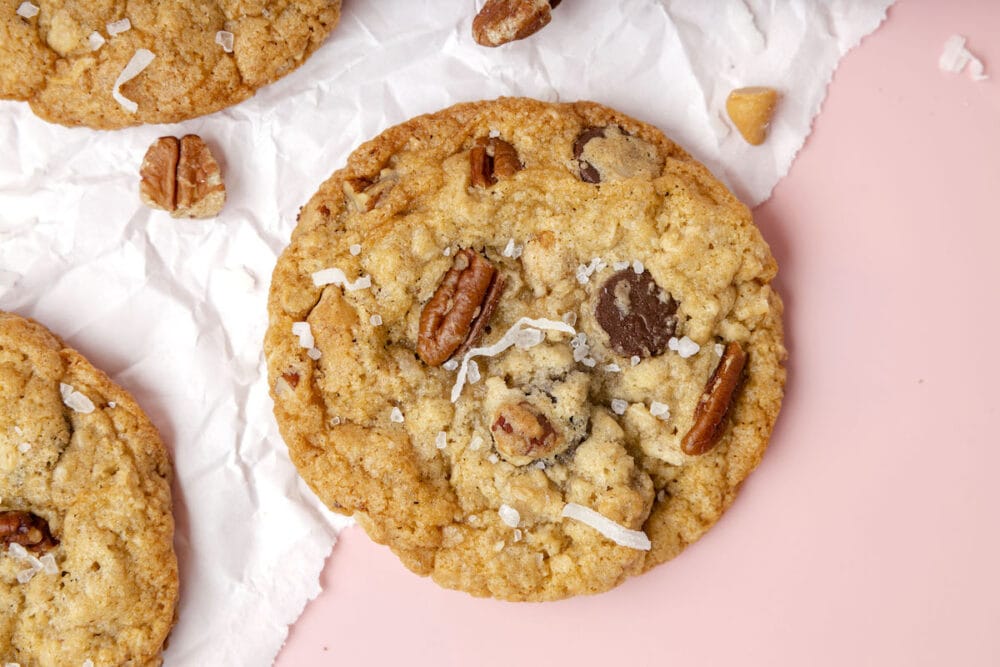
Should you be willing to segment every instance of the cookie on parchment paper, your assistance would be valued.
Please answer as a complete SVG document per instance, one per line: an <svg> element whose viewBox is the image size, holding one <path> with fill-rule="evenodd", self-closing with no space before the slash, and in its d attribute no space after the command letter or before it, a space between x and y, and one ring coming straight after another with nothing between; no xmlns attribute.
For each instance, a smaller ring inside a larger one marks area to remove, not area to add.
<svg viewBox="0 0 1000 667"><path fill-rule="evenodd" d="M298 225L272 276L266 349L275 413L293 461L312 488L335 511L355 515L373 539L389 546L409 568L451 588L512 600L544 600L603 591L676 555L717 521L763 454L781 403L785 378L780 299L770 286L778 267L746 208L703 167L655 128L596 103L550 104L525 98L458 105L393 127L356 150L301 211Z"/></svg>
<svg viewBox="0 0 1000 667"><path fill-rule="evenodd" d="M276 2L185 0L109 3L92 0L0 0L0 98L29 101L34 112L45 120L66 125L84 125L98 129L113 129L145 123L172 123L217 111L251 97L258 88L273 82L300 66L321 44L339 20L341 0L280 0Z"/></svg>
<svg viewBox="0 0 1000 667"><path fill-rule="evenodd" d="M80 665L89 660L95 665L156 665L174 620L178 591L178 570L172 543L174 528L170 493L171 465L160 436L131 396L38 323L0 311L0 611L0 664L15 663L23 666Z"/></svg>

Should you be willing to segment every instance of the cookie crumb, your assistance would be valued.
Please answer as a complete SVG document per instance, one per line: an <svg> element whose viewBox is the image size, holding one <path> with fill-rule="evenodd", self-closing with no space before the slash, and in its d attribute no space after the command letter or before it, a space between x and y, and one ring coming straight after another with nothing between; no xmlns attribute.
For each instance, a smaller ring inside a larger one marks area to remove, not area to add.
<svg viewBox="0 0 1000 667"><path fill-rule="evenodd" d="M726 103L726 110L733 124L747 142L752 145L760 145L765 141L773 114L778 101L779 94L773 89L765 87L749 87L733 90L728 97Z"/></svg>
<svg viewBox="0 0 1000 667"><path fill-rule="evenodd" d="M404 423L404 417L401 411L398 407L393 407L390 413L390 421L396 423Z"/></svg>
<svg viewBox="0 0 1000 667"><path fill-rule="evenodd" d="M222 47L223 51L226 53L232 53L234 46L234 34L227 31L221 30L216 33L215 39L215 43Z"/></svg>
<svg viewBox="0 0 1000 667"><path fill-rule="evenodd" d="M614 413L618 415L623 415L628 407L628 402L624 400L620 399L612 399L611 404L611 408Z"/></svg>
<svg viewBox="0 0 1000 667"><path fill-rule="evenodd" d="M111 22L106 24L107 33L111 36L115 36L130 30L132 26L130 21L128 18L124 18L117 21Z"/></svg>
<svg viewBox="0 0 1000 667"><path fill-rule="evenodd" d="M501 504L498 510L499 517L504 523L510 527L515 528L517 527L520 521L520 514L516 509L506 504Z"/></svg>
<svg viewBox="0 0 1000 667"><path fill-rule="evenodd" d="M27 19L35 17L40 12L39 7L29 2L25 1L17 8L16 13L23 18Z"/></svg>

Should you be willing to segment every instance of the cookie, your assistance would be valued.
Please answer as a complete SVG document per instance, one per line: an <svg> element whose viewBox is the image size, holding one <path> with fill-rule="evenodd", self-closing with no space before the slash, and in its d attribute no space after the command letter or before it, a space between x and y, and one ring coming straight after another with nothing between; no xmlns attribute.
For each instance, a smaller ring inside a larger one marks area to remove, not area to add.
<svg viewBox="0 0 1000 667"><path fill-rule="evenodd" d="M779 410L785 378L780 299L770 285L778 269L748 210L703 167L655 128L595 103L549 104L525 98L462 104L398 125L358 148L301 211L297 226L273 273L265 346L275 413L292 459L309 485L335 511L354 515L373 539L392 548L406 566L444 586L509 600L546 600L605 590L680 553L717 521L763 454Z"/></svg>
<svg viewBox="0 0 1000 667"><path fill-rule="evenodd" d="M109 3L92 0L9 0L0 3L0 98L28 101L36 114L47 121L73 126L84 125L98 129L113 129L145 123L172 123L217 111L251 97L258 88L273 82L297 68L321 44L339 20L341 0L281 0L277 2L211 2L184 0Z"/></svg>
<svg viewBox="0 0 1000 667"><path fill-rule="evenodd" d="M15 663L23 667L47 665L158 665L163 645L174 622L178 588L178 568L172 544L174 524L171 512L171 466L160 436L131 396L38 323L0 311L0 611L0 664Z"/></svg>

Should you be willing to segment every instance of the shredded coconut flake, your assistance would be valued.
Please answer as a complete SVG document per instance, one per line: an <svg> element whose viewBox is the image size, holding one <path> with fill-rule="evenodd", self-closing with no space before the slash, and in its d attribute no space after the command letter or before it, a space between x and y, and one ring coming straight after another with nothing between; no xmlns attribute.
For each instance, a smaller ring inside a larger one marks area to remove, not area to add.
<svg viewBox="0 0 1000 667"><path fill-rule="evenodd" d="M21 5L17 8L16 13L23 18L33 18L40 12L39 7L27 1L21 3Z"/></svg>
<svg viewBox="0 0 1000 667"><path fill-rule="evenodd" d="M122 95L120 91L120 87L137 76L154 60L155 56L152 52L146 49L138 49L115 81L112 91L112 96L123 108L131 113L135 113L138 109L138 104Z"/></svg>
<svg viewBox="0 0 1000 667"><path fill-rule="evenodd" d="M651 543L647 535L641 531L629 529L609 519L596 511L576 503L567 503L562 510L562 517L574 519L590 526L609 539L620 545L639 550L647 551L651 549Z"/></svg>
<svg viewBox="0 0 1000 667"><path fill-rule="evenodd" d="M513 238L511 238L506 245L503 251L503 256L517 259L522 255L524 246L516 244Z"/></svg>
<svg viewBox="0 0 1000 667"><path fill-rule="evenodd" d="M668 341L668 349L675 351L683 358L689 358L700 351L700 346L686 335L681 338L671 337Z"/></svg>
<svg viewBox="0 0 1000 667"><path fill-rule="evenodd" d="M609 363L603 367L603 370L607 372L621 372L621 367L616 363Z"/></svg>
<svg viewBox="0 0 1000 667"><path fill-rule="evenodd" d="M398 407L393 407L390 413L390 421L397 423L404 423L404 417L401 411Z"/></svg>
<svg viewBox="0 0 1000 667"><path fill-rule="evenodd" d="M88 46L91 51L96 51L104 45L106 41L102 35L96 31L94 31L88 36L87 41Z"/></svg>
<svg viewBox="0 0 1000 667"><path fill-rule="evenodd" d="M132 26L130 21L127 17L122 19L106 24L106 28L109 35L114 36L130 30Z"/></svg>
<svg viewBox="0 0 1000 667"><path fill-rule="evenodd" d="M308 349L314 348L315 342L309 323L304 321L293 323L291 328L292 334L298 337L300 347Z"/></svg>
<svg viewBox="0 0 1000 667"><path fill-rule="evenodd" d="M614 413L618 415L623 415L628 407L628 402L624 400L620 399L612 399L611 404L611 408Z"/></svg>
<svg viewBox="0 0 1000 667"><path fill-rule="evenodd" d="M222 48L225 53L232 53L234 45L234 35L230 32L221 30L216 33L215 39L215 43L222 47Z"/></svg>
<svg viewBox="0 0 1000 667"><path fill-rule="evenodd" d="M314 272L312 277L315 287L322 287L331 284L343 287L347 291L356 291L362 289L366 289L371 287L371 278L367 275L362 276L352 282L347 280L346 275L341 269L333 267Z"/></svg>
<svg viewBox="0 0 1000 667"><path fill-rule="evenodd" d="M435 444L437 449L442 450L446 448L447 444L447 434L443 431L439 431L436 437Z"/></svg>
<svg viewBox="0 0 1000 667"><path fill-rule="evenodd" d="M520 514L516 509L506 504L501 504L498 510L499 517L504 523L510 527L515 528L517 527L520 521Z"/></svg>
<svg viewBox="0 0 1000 667"><path fill-rule="evenodd" d="M93 412L95 408L94 404L87 396L65 383L60 383L60 391L63 402L66 406L79 413L88 414Z"/></svg>
<svg viewBox="0 0 1000 667"><path fill-rule="evenodd" d="M453 371L457 369L459 365L459 361L456 359L450 359L442 365L442 369L449 371Z"/></svg>
<svg viewBox="0 0 1000 667"><path fill-rule="evenodd" d="M360 244L353 244L349 246L349 251L352 256L358 256L361 252L362 248Z"/></svg>
<svg viewBox="0 0 1000 667"><path fill-rule="evenodd" d="M375 314L370 317L370 321L371 325L376 326L381 326L383 323L382 317L378 314Z"/></svg>
<svg viewBox="0 0 1000 667"><path fill-rule="evenodd" d="M668 405L657 401L652 401L650 404L649 411L651 415L662 420L667 420L670 416L670 410Z"/></svg>
<svg viewBox="0 0 1000 667"><path fill-rule="evenodd" d="M518 339L518 332L529 326L537 329L558 331L570 334L576 333L572 327L563 322L542 318L535 319L526 317L522 317L514 323L500 339L490 346L472 348L464 354L451 394L451 402L455 402L461 394L462 389L466 381L470 360L477 356L495 356L515 345Z"/></svg>

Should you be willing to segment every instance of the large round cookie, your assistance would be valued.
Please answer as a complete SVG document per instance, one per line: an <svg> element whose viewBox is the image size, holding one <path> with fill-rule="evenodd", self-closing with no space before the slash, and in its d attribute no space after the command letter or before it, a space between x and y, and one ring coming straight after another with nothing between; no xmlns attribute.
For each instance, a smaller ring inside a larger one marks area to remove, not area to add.
<svg viewBox="0 0 1000 667"><path fill-rule="evenodd" d="M0 664L17 663L23 667L84 664L88 659L95 665L160 665L160 653L174 620L179 576L172 543L174 525L171 510L171 464L158 434L131 396L37 323L0 311Z"/></svg>
<svg viewBox="0 0 1000 667"><path fill-rule="evenodd" d="M513 600L543 600L601 591L678 554L717 521L763 453L780 405L784 384L781 301L769 285L778 268L749 213L707 170L656 129L596 103L548 104L525 98L458 105L396 126L359 148L308 203L272 277L266 349L276 416L290 453L304 478L332 510L355 515L374 540L389 545L408 567L448 587Z"/></svg>
<svg viewBox="0 0 1000 667"><path fill-rule="evenodd" d="M51 122L110 130L143 123L171 123L210 113L245 100L259 88L294 70L320 45L339 20L341 0L279 0L275 2L186 0L139 0L122 4L95 0L0 0L0 97L28 101L36 114ZM117 81L134 57L154 57L135 77L121 84L119 100L114 95ZM131 27L122 33L116 24L127 18Z"/></svg>

